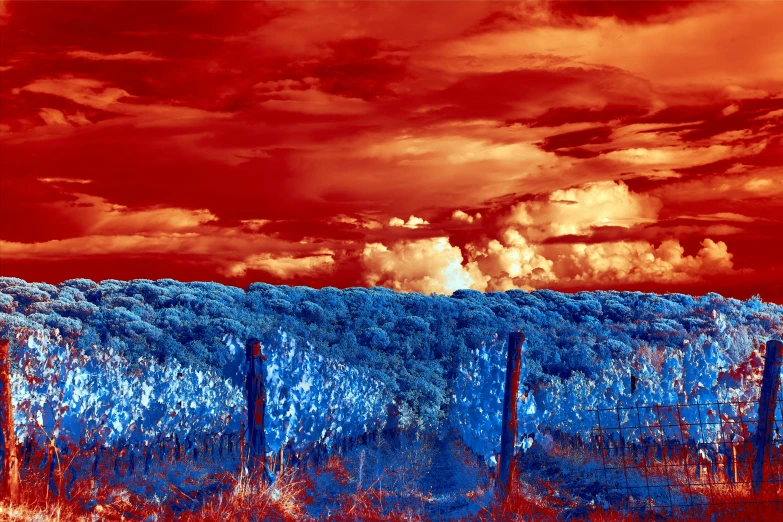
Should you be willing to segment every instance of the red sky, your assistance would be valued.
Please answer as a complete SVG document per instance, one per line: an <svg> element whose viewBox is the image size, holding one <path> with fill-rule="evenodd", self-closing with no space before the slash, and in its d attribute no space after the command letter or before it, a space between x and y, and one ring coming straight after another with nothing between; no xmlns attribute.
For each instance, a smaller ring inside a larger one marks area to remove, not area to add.
<svg viewBox="0 0 783 522"><path fill-rule="evenodd" d="M0 274L54 283L73 277L213 280L242 287L254 281L321 287L382 285L401 290L447 293L464 287L486 290L549 288L568 291L603 288L701 293L712 291L743 299L754 294L783 303L782 221L783 160L783 4L774 2L454 2L266 3L238 2L0 2Z"/></svg>

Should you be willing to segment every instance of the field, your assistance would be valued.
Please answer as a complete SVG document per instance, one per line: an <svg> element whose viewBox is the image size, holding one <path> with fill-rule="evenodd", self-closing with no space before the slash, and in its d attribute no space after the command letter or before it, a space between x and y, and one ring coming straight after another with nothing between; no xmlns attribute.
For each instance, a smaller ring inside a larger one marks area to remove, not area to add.
<svg viewBox="0 0 783 522"><path fill-rule="evenodd" d="M4 462L18 461L21 489L14 503L4 499L0 513L10 520L691 520L772 520L782 507L781 402L772 405L764 487L755 492L751 483L760 421L758 413L769 339L781 338L781 308L755 299L743 302L710 295L702 297L609 292L582 293L572 296L550 292L487 294L460 292L449 298L357 289L343 291L251 285L248 291L200 283L75 280L54 286L3 278L0 282L2 336L7 342L15 443L4 452ZM510 486L503 487L501 437L509 332L525 332L516 399L510 402L518 413Z"/></svg>

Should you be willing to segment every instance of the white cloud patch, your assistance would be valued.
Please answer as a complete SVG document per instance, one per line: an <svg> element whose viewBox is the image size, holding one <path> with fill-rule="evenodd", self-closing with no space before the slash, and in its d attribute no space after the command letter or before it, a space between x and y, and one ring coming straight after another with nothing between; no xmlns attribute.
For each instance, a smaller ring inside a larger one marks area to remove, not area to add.
<svg viewBox="0 0 783 522"><path fill-rule="evenodd" d="M488 278L488 290L503 291L515 288L521 288L527 290L545 286L549 283L556 282L558 278L554 273L554 262L544 257L516 230L509 228L502 235L501 239L494 239L481 246L471 244L467 246L468 258L476 263L482 274Z"/></svg>
<svg viewBox="0 0 783 522"><path fill-rule="evenodd" d="M538 241L555 236L588 234L593 227L612 226L628 228L642 223L655 222L662 203L656 198L631 192L623 182L606 181L588 184L581 187L553 191L546 201L522 202L514 206L506 221L510 225L527 229L527 238Z"/></svg>
<svg viewBox="0 0 783 522"><path fill-rule="evenodd" d="M394 227L401 227L414 229L425 226L431 224L422 218L411 215L407 222L400 218L392 217L389 221L389 226Z"/></svg>
<svg viewBox="0 0 783 522"><path fill-rule="evenodd" d="M684 254L684 249L677 240L665 240L657 247L646 241L628 242L624 241L594 244L576 244L569 247L571 251L562 256L558 271L562 273L564 279L574 282L606 284L650 283L685 283L699 280L704 276L731 272L733 267L732 256L724 242L705 239L697 255L689 256Z"/></svg>
<svg viewBox="0 0 783 522"><path fill-rule="evenodd" d="M643 240L567 244L545 242L549 238L571 235L590 235L595 227L608 226L628 228L656 221L661 205L659 198L632 193L624 183L607 181L552 192L547 200L523 202L514 206L506 217L499 220L502 227L498 237L478 239L465 245L464 254L445 237L399 242L389 246L379 243L366 244L362 256L366 282L371 285L383 285L396 290L447 293L463 288L494 291L503 291L515 288L531 290L536 288L647 283L683 283L697 281L708 275L729 274L733 269L732 257L725 242L704 239L700 250L694 255L687 255L678 240L670 239L658 244ZM753 219L733 212L684 216L708 222L747 222ZM736 234L739 228L717 223L707 229L714 235ZM472 216L457 209L452 215L453 220L470 223ZM390 221L391 226L408 226L416 222L413 215L407 223L396 217Z"/></svg>
<svg viewBox="0 0 783 522"><path fill-rule="evenodd" d="M361 261L365 271L365 282L371 286L384 286L400 291L415 291L427 294L433 293L450 294L459 289L471 288L482 290L486 288L487 277L481 274L475 262L462 266L463 258L459 248L451 245L447 237L398 242L390 247L380 243L366 244L361 256Z"/></svg>
<svg viewBox="0 0 783 522"><path fill-rule="evenodd" d="M468 223L472 223L475 221L480 220L482 216L478 212L472 215L465 212L461 210L455 210L451 216L454 221L458 221Z"/></svg>

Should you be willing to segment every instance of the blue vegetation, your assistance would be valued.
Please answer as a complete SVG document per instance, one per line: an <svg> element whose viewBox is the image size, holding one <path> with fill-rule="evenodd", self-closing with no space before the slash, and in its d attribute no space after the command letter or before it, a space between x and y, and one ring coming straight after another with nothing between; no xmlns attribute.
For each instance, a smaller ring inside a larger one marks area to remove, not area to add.
<svg viewBox="0 0 783 522"><path fill-rule="evenodd" d="M0 335L9 335L21 328L58 328L62 335L72 337L77 347L88 352L95 346L112 346L131 361L152 357L162 361L172 357L188 366L221 369L228 359L224 336L271 338L280 328L297 340L309 342L318 353L360 368L381 381L425 419L435 420L448 402L448 389L460 366L467 362L472 349L517 329L525 332L528 344L526 385L543 382L554 377L567 378L576 370L593 379L610 359L626 359L643 347L682 347L684 339L715 327L710 315L714 309L726 315L729 323L747 329L754 344L782 328L783 306L763 302L757 297L742 302L712 293L699 297L677 294L658 295L635 292L580 292L572 295L545 290L530 293L520 290L484 293L459 289L452 296L399 293L383 288L316 289L253 283L246 290L210 282L184 283L169 279L95 282L85 279L68 280L56 286L0 277ZM744 353L728 353L729 360L739 360L755 347L738 344L730 348Z"/></svg>

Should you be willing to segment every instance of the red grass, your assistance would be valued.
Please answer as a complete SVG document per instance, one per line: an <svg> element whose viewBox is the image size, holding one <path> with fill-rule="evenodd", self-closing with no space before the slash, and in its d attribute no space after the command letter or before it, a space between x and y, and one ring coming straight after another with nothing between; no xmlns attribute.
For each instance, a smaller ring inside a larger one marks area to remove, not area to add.
<svg viewBox="0 0 783 522"><path fill-rule="evenodd" d="M323 468L318 469L316 473L330 473L340 485L347 486L350 480L350 476L346 467L344 460L336 456L330 456Z"/></svg>
<svg viewBox="0 0 783 522"><path fill-rule="evenodd" d="M92 492L89 477L80 477L74 482L72 499L56 498L48 491L46 473L33 463L23 476L22 501L14 507L0 501L0 520L23 521L33 520L48 521L90 520L94 514L102 520L143 519L155 514L158 521L179 520L190 522L203 522L215 520L274 520L283 522L312 520L306 508L320 492L316 491L308 475L290 467L272 487L254 483L245 475L226 474L208 477L211 482L220 482L228 486L222 494L215 494L203 504L191 510L175 512L170 504L158 505L120 485L108 486L106 469L99 486ZM704 522L712 520L729 521L778 521L783 511L783 485L765 485L762 495L754 496L747 485L720 485L704 483L684 492L698 493L708 504L693 510L677 510L664 513L670 520ZM404 508L395 505L395 493L372 487L348 491L355 478L341 457L331 456L317 474L329 474L340 487L341 491L335 500L340 507L338 511L329 515L328 520L338 522L382 522L425 521L422 509ZM566 509L578 508L557 482L538 481L530 484L516 482L507 498L494 497L471 521L476 522L500 522L519 520L520 515L526 515L528 519L542 522L559 520ZM627 520L640 522L656 519L653 513L643 516L633 515L614 509L590 505L583 520L602 522ZM190 505L193 500L172 484L168 484L170 496ZM481 501L482 491L465 494L476 501ZM62 484L64 469L57 469L55 481ZM459 457L470 463L468 451L458 451ZM144 479L127 477L126 484ZM486 473L486 469L478 465L475 473ZM150 475L161 481L162 473ZM390 475L400 470L388 470Z"/></svg>

